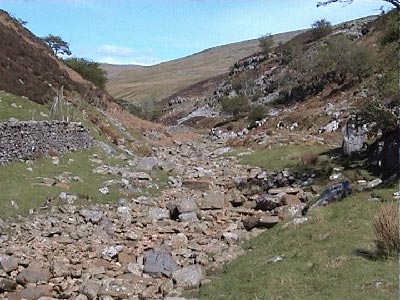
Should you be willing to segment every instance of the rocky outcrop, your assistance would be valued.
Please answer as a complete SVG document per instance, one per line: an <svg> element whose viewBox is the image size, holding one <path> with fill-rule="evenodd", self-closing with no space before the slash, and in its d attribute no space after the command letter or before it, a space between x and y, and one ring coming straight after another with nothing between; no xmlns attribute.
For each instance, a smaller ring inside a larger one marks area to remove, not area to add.
<svg viewBox="0 0 400 300"><path fill-rule="evenodd" d="M78 123L72 123L56 121L51 122L43 121L25 121L23 122L12 122L0 123L0 164L6 162L14 160L21 160L32 159L47 155L50 151L56 154L60 152L73 151L88 148L93 141L88 129L84 128L82 124Z"/></svg>

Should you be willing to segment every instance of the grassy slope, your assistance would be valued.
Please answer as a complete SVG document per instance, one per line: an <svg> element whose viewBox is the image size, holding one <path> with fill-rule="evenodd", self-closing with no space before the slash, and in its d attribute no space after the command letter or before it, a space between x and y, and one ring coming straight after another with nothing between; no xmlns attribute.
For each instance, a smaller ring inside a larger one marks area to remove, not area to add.
<svg viewBox="0 0 400 300"><path fill-rule="evenodd" d="M395 299L397 292L397 260L393 258L382 260L374 260L361 256L357 252L371 250L373 239L372 219L380 203L367 201L369 197L368 193L361 193L347 198L341 202L333 204L329 206L316 209L309 214L310 218L309 222L298 227L291 227L283 229L280 225L268 231L243 246L250 251L245 255L228 265L223 273L218 279L200 289L195 296L201 300L236 299L305 299L309 300L332 299ZM279 255L284 255L283 261L271 263L267 260ZM377 287L373 284L383 279L383 284Z"/></svg>
<svg viewBox="0 0 400 300"><path fill-rule="evenodd" d="M237 299L271 300L278 299L318 300L323 299L395 299L397 292L397 260L393 258L374 260L361 253L374 253L373 234L373 224L374 216L381 202L367 200L375 196L385 201L393 201L393 193L396 187L385 187L371 192L356 193L339 202L308 212L309 222L295 227L284 228L280 225L241 245L248 252L226 266L223 272L211 283L190 294L200 300ZM319 155L317 164L311 167L317 171L326 165L327 154L321 145L288 145L270 149L258 150L239 157L240 162L269 169L301 168L299 157L304 153L312 152ZM346 166L339 160L329 162L330 167L343 165L345 169L344 173L360 173L370 180L374 178L364 169L362 161ZM268 260L283 254L284 260L271 264ZM247 151L242 149L237 149L228 155L236 155ZM326 184L326 178L320 178L321 183ZM383 285L376 285L383 280Z"/></svg>
<svg viewBox="0 0 400 300"><path fill-rule="evenodd" d="M134 102L142 102L148 100L160 100L167 97L184 88L198 82L223 73L226 73L233 64L240 59L259 51L258 44L258 40L251 40L217 47L187 57L159 64L151 67L125 66L101 65L105 70L110 72L109 80L107 84L107 89L115 98L120 98ZM288 32L290 33L279 34L274 37L276 43L287 41L299 32Z"/></svg>

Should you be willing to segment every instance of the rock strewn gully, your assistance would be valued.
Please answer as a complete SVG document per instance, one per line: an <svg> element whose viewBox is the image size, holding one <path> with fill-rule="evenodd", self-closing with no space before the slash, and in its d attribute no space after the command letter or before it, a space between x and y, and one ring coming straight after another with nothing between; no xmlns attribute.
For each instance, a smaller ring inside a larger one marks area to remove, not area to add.
<svg viewBox="0 0 400 300"><path fill-rule="evenodd" d="M235 158L226 158L220 154L227 151L221 144L205 141L178 143L172 146L158 147L155 152L157 158L151 160L152 168L156 163L165 170L172 170L174 175L169 178L170 187L157 197L140 197L133 199L120 199L114 204L78 208L70 204L52 208L48 215L35 215L11 224L0 221L0 228L8 227L10 232L0 234L0 299L48 300L53 299L105 300L120 299L159 299L180 300L183 290L196 288L209 281L207 274L221 269L222 265L244 253L238 243L253 237L283 220L288 221L301 216L307 196L299 187L305 179L296 179L288 172L273 174L239 165Z"/></svg>

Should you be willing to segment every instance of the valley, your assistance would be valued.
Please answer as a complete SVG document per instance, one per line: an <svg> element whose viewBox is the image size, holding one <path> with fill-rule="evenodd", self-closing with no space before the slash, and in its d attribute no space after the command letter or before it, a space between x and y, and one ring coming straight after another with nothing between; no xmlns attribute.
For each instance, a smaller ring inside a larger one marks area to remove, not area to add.
<svg viewBox="0 0 400 300"><path fill-rule="evenodd" d="M57 299L102 300L321 299L394 299L398 292L398 225L397 208L398 130L396 126L397 88L396 48L398 35L395 11L333 25L321 22L311 28L267 37L267 49L254 40L216 47L184 58L149 67L130 65L98 65L109 74L105 91L71 69L15 18L0 11L0 35L11 41L0 47L0 76L7 77L0 86L0 166L0 300L53 300ZM17 66L13 61L13 54L21 58ZM30 55L17 54L17 49Z"/></svg>

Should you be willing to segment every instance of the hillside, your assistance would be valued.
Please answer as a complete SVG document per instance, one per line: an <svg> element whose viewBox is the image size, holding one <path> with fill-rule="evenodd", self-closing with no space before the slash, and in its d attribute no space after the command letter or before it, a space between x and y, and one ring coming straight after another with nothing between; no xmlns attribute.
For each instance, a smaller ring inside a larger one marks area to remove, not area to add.
<svg viewBox="0 0 400 300"><path fill-rule="evenodd" d="M257 39L212 48L187 57L147 67L102 65L105 70L110 72L109 81L107 85L107 89L110 94L116 98L120 98L130 102L139 103L149 100L153 100L158 101L172 95L182 89L196 83L221 74L228 72L230 66L240 59L259 51L259 43ZM276 43L284 42L290 39L301 31L295 31L293 32L278 34L274 36Z"/></svg>

